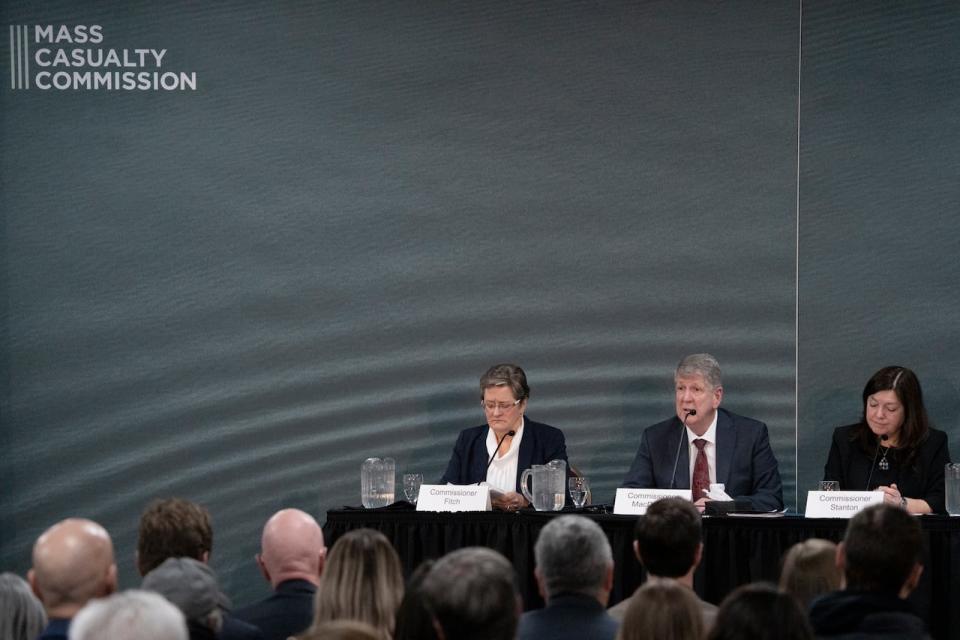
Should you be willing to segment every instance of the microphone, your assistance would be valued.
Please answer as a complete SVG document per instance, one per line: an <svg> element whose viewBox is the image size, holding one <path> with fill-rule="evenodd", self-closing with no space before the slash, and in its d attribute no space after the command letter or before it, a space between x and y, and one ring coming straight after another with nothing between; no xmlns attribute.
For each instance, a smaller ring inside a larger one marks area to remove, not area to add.
<svg viewBox="0 0 960 640"><path fill-rule="evenodd" d="M502 443L506 437L513 437L517 433L513 430L511 430L501 436L493 453L490 457L486 466L487 471L492 462L496 455L499 450Z"/></svg>
<svg viewBox="0 0 960 640"><path fill-rule="evenodd" d="M677 469L681 447L683 439L683 435L682 433L678 443L675 457L675 461L671 478L670 489L675 489L675 477ZM686 409L684 418L682 420L682 424L685 432L687 427L686 420L691 416L696 416L697 412L696 409Z"/></svg>
<svg viewBox="0 0 960 640"><path fill-rule="evenodd" d="M875 454L868 477L866 485L864 491L870 491L870 483L874 469L876 465L877 458L881 447L881 441L884 442L888 440L888 434L883 434L879 438Z"/></svg>

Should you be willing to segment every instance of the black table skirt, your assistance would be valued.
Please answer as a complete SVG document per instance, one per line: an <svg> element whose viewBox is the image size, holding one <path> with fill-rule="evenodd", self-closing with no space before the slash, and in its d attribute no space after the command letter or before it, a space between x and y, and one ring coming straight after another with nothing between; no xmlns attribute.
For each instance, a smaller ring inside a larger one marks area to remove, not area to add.
<svg viewBox="0 0 960 640"><path fill-rule="evenodd" d="M450 551L467 546L486 546L500 551L513 563L526 610L544 606L533 576L534 560L533 547L540 529L557 514L524 510L520 512L421 513L394 507L375 510L351 509L329 511L323 528L327 545L332 546L338 537L353 529L367 527L383 532L395 546L408 576L424 559L436 559ZM704 558L695 575L695 588L703 599L718 604L736 586L759 580L777 581L782 556L791 545L812 537L840 541L847 521L834 519L807 519L798 515L774 518L704 517ZM911 599L919 614L926 618L933 638L960 638L960 518L925 516L920 519L925 535L925 570L919 587ZM585 514L601 526L610 540L615 563L614 586L610 601L611 605L630 595L643 580L643 572L632 552L634 516Z"/></svg>

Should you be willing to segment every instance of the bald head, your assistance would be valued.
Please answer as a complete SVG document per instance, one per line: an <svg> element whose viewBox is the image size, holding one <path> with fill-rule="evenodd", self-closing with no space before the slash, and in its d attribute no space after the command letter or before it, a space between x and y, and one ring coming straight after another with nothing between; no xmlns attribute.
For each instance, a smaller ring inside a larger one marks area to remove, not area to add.
<svg viewBox="0 0 960 640"><path fill-rule="evenodd" d="M117 575L112 542L108 533L103 527L91 520L72 518L60 522L45 531L37 540L33 549L33 567L27 576L34 592L43 603L49 618L71 618L91 599L108 595L117 589Z"/></svg>
<svg viewBox="0 0 960 640"><path fill-rule="evenodd" d="M288 580L299 579L318 584L326 551L322 530L313 517L306 513L297 509L284 509L274 514L264 526L261 543L261 553L258 557L258 561L265 576L274 588L280 583Z"/></svg>

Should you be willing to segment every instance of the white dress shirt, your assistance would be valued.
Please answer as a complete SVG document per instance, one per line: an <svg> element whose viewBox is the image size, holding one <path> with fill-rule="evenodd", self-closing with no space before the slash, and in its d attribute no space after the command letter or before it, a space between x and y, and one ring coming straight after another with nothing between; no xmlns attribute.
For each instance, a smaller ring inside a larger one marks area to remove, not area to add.
<svg viewBox="0 0 960 640"><path fill-rule="evenodd" d="M519 449L523 434L524 419L521 415L520 425L516 430L509 448L504 454L502 446L499 454L491 462L487 470L486 483L492 487L502 492L516 492L516 487ZM488 458L493 455L497 447L497 437L493 430L488 428L486 443Z"/></svg>

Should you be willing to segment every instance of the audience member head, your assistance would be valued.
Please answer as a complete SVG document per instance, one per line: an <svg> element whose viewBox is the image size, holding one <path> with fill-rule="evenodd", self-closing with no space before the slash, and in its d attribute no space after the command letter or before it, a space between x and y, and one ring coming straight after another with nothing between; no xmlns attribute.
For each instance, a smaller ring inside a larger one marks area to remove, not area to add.
<svg viewBox="0 0 960 640"><path fill-rule="evenodd" d="M398 555L384 535L371 529L358 529L349 532L337 540L330 551L316 594L314 623L309 631L325 622L344 619L364 622L378 629L382 638L390 638L394 627L396 612L403 595L403 581L402 570Z"/></svg>
<svg viewBox="0 0 960 640"><path fill-rule="evenodd" d="M797 600L788 594L780 592L771 584L755 583L739 587L726 597L719 608L715 622L708 637L709 640L813 640L813 633L806 614L801 608Z"/></svg>
<svg viewBox="0 0 960 640"><path fill-rule="evenodd" d="M91 601L79 612L72 622L69 633L70 640L188 640L187 624L181 611L159 594L140 590L129 590L104 598Z"/></svg>
<svg viewBox="0 0 960 640"><path fill-rule="evenodd" d="M71 518L61 521L44 532L37 540L33 549L33 566L28 575L31 588L43 604L49 618L71 618L91 599L108 595L117 589L117 572L112 541L106 530L98 524L88 519Z"/></svg>
<svg viewBox="0 0 960 640"><path fill-rule="evenodd" d="M185 557L207 562L212 549L213 537L211 519L207 510L200 505L178 498L169 498L151 502L141 516L137 547L137 564L140 575L144 576L169 558Z"/></svg>
<svg viewBox="0 0 960 640"><path fill-rule="evenodd" d="M38 637L48 623L42 604L31 591L27 582L16 574L5 572L0 575L0 638L7 640L33 640Z"/></svg>
<svg viewBox="0 0 960 640"><path fill-rule="evenodd" d="M785 555L779 582L780 590L792 595L797 599L803 610L807 610L812 600L820 595L840 589L841 575L836 563L836 543L823 539L811 538L792 546Z"/></svg>
<svg viewBox="0 0 960 640"><path fill-rule="evenodd" d="M700 605L693 591L675 581L663 580L655 580L645 584L632 596L618 634L618 640L701 640L704 636L704 623Z"/></svg>
<svg viewBox="0 0 960 640"><path fill-rule="evenodd" d="M541 594L547 601L561 594L579 594L596 598L606 606L613 579L613 559L608 539L602 530L593 520L577 515L564 515L551 520L539 533L534 549L536 566L535 573Z"/></svg>
<svg viewBox="0 0 960 640"><path fill-rule="evenodd" d="M845 590L879 593L897 596L904 598L915 588L923 569L921 562L922 546L921 528L916 518L902 509L883 504L869 507L858 513L849 521L844 538L837 551L837 561L845 577Z"/></svg>
<svg viewBox="0 0 960 640"><path fill-rule="evenodd" d="M167 559L143 578L142 589L159 593L181 611L189 625L196 625L217 633L222 625L222 617L221 606L228 606L225 597L221 594L215 574L209 566L192 558L181 557Z"/></svg>
<svg viewBox="0 0 960 640"><path fill-rule="evenodd" d="M295 637L298 640L381 640L383 636L379 630L366 623L355 620L337 620L322 623Z"/></svg>
<svg viewBox="0 0 960 640"><path fill-rule="evenodd" d="M702 523L700 514L690 501L680 498L663 498L650 505L645 514L638 518L634 532L634 550L639 560L651 576L682 579L687 586L692 586L692 574L702 557Z"/></svg>
<svg viewBox="0 0 960 640"><path fill-rule="evenodd" d="M257 563L267 581L275 588L284 581L298 579L318 584L324 561L326 551L322 530L313 517L299 509L284 509L274 514L265 524L261 540L261 551L257 558Z"/></svg>
<svg viewBox="0 0 960 640"><path fill-rule="evenodd" d="M423 580L432 568L435 561L427 560L422 563L413 573L407 583L403 597L397 613L394 640L437 640L436 631L433 624L433 618L425 603L422 587Z"/></svg>
<svg viewBox="0 0 960 640"><path fill-rule="evenodd" d="M436 562L423 581L422 588L427 606L432 613L439 636L446 640L512 640L515 636L519 615L519 597L515 586L512 566L500 553L486 547L467 547L449 553Z"/></svg>

